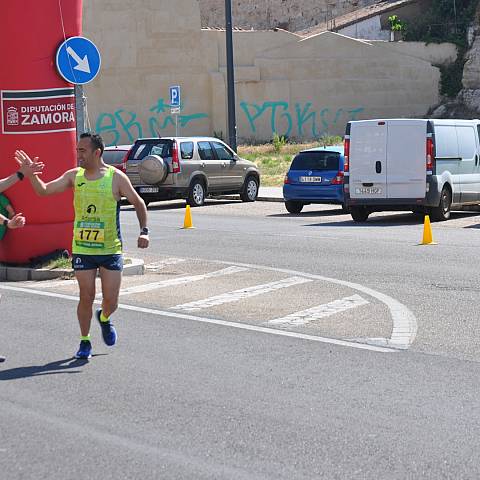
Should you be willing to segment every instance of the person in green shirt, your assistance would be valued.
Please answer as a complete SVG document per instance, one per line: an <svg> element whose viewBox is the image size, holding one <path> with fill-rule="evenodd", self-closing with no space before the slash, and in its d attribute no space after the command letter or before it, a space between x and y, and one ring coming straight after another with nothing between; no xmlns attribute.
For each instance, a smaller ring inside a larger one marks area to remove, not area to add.
<svg viewBox="0 0 480 480"><path fill-rule="evenodd" d="M7 219L11 219L15 214L15 212L11 204L9 199L4 195L0 193L0 214ZM3 224L3 221L0 225L0 241L4 236L8 227Z"/></svg>
<svg viewBox="0 0 480 480"><path fill-rule="evenodd" d="M3 228L3 234L0 229L0 239L3 237L7 228L13 229L23 227L25 224L25 218L22 213L15 214L14 212L10 217L9 215L9 211L5 204L5 200L0 200L0 224ZM0 180L0 193L3 192L16 183L24 178L27 167L20 166L22 167L16 172L7 177ZM4 199L7 197L1 195ZM37 169L38 172L38 167L32 167ZM7 206L9 203L7 199Z"/></svg>
<svg viewBox="0 0 480 480"><path fill-rule="evenodd" d="M7 229L20 228L25 225L25 218L21 213L15 214L8 199L0 193L0 240L4 236ZM26 167L21 167L18 171L5 178L0 179L0 192L4 191L19 181L24 179ZM5 357L0 355L0 363L5 361ZM32 167L28 170L31 171Z"/></svg>
<svg viewBox="0 0 480 480"><path fill-rule="evenodd" d="M135 190L125 173L103 162L104 142L98 134L85 133L80 136L77 146L78 167L69 170L59 177L49 182L43 182L38 175L45 165L35 157L32 161L26 153L20 150L14 154L21 167L27 170L26 174L37 194L45 196L60 193L69 189L73 190L75 216L74 222L72 248L72 264L80 291L80 299L77 309L77 314L81 332L80 346L75 358L87 359L92 356L92 348L90 340L90 328L93 304L95 299L95 279L98 271L100 276L103 296L101 308L96 310L95 315L101 327L103 339L107 346L113 346L117 339L116 329L110 321L110 317L117 308L123 267L122 248L122 239L120 229L120 199L125 196L135 209L140 228L137 244L139 248L147 248L149 244L149 231L147 227L147 210L144 202Z"/></svg>

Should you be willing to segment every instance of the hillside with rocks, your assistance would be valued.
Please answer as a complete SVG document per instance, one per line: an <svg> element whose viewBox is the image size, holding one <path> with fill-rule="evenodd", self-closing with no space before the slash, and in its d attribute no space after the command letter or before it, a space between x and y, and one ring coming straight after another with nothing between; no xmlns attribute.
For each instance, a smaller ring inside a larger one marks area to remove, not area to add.
<svg viewBox="0 0 480 480"><path fill-rule="evenodd" d="M373 0L232 0L232 13L234 26L239 28L246 29L262 30L276 28L280 28L294 32L311 27L364 6L377 3ZM202 27L223 27L225 23L225 0L199 0Z"/></svg>
<svg viewBox="0 0 480 480"><path fill-rule="evenodd" d="M439 118L480 118L480 3L477 8L470 27L468 31L468 45L467 50L463 58L464 62L462 80L462 88L454 99L446 97L443 100L436 108L432 109L432 116Z"/></svg>

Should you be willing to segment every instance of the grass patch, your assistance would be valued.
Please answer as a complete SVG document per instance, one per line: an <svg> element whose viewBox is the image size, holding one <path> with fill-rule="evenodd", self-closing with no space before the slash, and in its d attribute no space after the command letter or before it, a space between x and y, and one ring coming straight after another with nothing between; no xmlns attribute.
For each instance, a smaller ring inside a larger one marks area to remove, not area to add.
<svg viewBox="0 0 480 480"><path fill-rule="evenodd" d="M49 261L40 267L41 268L53 270L54 269L71 269L72 267L72 259L69 257L59 257L61 258L54 259Z"/></svg>
<svg viewBox="0 0 480 480"><path fill-rule="evenodd" d="M238 150L239 156L255 163L260 170L261 178L261 184L264 186L282 186L284 177L290 166L293 157L302 150L327 145L334 145L342 144L343 141L341 137L330 136L320 139L319 141L307 143L286 143L280 146L273 143L258 145L239 145Z"/></svg>

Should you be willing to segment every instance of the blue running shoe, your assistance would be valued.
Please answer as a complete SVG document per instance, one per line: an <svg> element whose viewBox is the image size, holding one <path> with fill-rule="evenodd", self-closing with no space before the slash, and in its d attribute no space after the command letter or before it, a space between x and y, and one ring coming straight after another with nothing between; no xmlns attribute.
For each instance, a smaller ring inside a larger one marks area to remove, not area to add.
<svg viewBox="0 0 480 480"><path fill-rule="evenodd" d="M116 329L110 321L106 322L101 322L100 317L102 311L101 309L97 309L95 314L98 321L101 327L103 340L107 346L114 346L117 340L117 336Z"/></svg>
<svg viewBox="0 0 480 480"><path fill-rule="evenodd" d="M75 356L75 358L80 359L88 359L92 357L92 349L91 342L87 340L83 340L80 342L80 346L78 351Z"/></svg>

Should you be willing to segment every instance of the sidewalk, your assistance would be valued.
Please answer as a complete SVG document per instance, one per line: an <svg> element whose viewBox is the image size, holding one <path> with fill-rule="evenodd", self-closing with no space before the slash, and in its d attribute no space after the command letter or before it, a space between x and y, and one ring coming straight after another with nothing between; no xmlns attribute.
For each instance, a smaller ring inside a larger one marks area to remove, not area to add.
<svg viewBox="0 0 480 480"><path fill-rule="evenodd" d="M260 186L258 195L257 200L260 201L283 202L283 191L282 187L264 187Z"/></svg>

